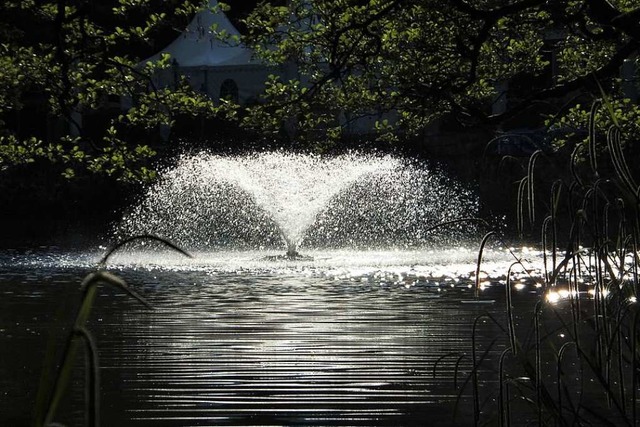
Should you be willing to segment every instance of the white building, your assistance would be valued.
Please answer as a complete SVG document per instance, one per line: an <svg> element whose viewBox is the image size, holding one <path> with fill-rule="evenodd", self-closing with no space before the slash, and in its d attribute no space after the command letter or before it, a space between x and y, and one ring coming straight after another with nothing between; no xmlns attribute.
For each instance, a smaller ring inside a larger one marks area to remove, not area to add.
<svg viewBox="0 0 640 427"><path fill-rule="evenodd" d="M216 0L210 0L208 8L198 13L179 37L159 52L143 62L158 60L164 52L169 54L174 65L158 73L154 78L155 87L175 87L181 76L186 76L193 89L207 94L214 100L228 98L238 102L242 105L258 102L265 87L265 82L270 74L279 76L282 80L301 79L294 64L285 65L277 67L266 65L256 58L251 49L240 44L233 44L220 40L211 29L215 28L218 32L222 31L231 36L240 36L239 32L222 11L211 12L218 4ZM373 112L371 115L348 120L349 114L342 114L339 118L347 134L359 134L371 132L376 121L382 118L396 120L394 115Z"/></svg>
<svg viewBox="0 0 640 427"><path fill-rule="evenodd" d="M158 87L175 86L181 76L186 76L193 88L209 95L212 99L229 98L242 104L251 103L264 91L264 84L269 74L277 74L288 80L297 76L291 69L268 67L254 57L252 50L240 44L228 43L219 39L212 30L222 31L231 36L239 36L239 33L222 11L213 12L209 9L217 8L217 0L209 0L209 8L198 13L179 37L155 55L149 58L145 62L159 59L161 55L166 53L171 56L172 66L158 73L154 78L154 84Z"/></svg>

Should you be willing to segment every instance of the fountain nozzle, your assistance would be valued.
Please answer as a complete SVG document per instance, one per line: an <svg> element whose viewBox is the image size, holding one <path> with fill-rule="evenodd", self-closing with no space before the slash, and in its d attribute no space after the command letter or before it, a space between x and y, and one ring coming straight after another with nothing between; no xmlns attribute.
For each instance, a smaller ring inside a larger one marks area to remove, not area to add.
<svg viewBox="0 0 640 427"><path fill-rule="evenodd" d="M290 258L296 258L300 257L300 256L299 252L294 248L296 247L289 247L286 253L286 256Z"/></svg>

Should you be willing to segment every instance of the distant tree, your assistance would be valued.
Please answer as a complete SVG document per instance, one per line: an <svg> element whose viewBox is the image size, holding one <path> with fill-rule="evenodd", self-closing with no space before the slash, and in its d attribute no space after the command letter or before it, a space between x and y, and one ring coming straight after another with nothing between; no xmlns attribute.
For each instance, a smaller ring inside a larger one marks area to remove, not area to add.
<svg viewBox="0 0 640 427"><path fill-rule="evenodd" d="M216 114L216 107L209 98L193 91L186 83L174 88L155 88L150 77L156 69L170 66L170 58L166 57L154 64L139 66L139 61L151 55L179 33L174 27L183 28L196 11L208 3L203 1L113 0L100 1L84 0L21 0L0 2L0 171L16 165L45 161L57 163L62 173L69 178L82 171L105 174L123 181L151 180L155 173L149 166L149 161L157 152L158 129L162 126L171 126L179 116L209 117ZM89 125L80 120L81 114L86 118L97 117L102 119ZM117 106L122 98L131 101L123 111Z"/></svg>
<svg viewBox="0 0 640 427"><path fill-rule="evenodd" d="M245 21L247 33L243 41L253 47L262 59L273 64L293 63L297 66L301 78L287 81L275 76L268 82L264 103L247 108L244 125L278 133L282 123L296 124L299 138L340 138L348 122L366 116L380 116L375 126L381 138L395 139L400 135L417 135L434 120L446 116L460 125L493 129L531 112L533 106L565 99L578 92L600 96L598 85L612 98L620 96L619 70L625 60L636 58L640 42L640 0L290 0L287 6L279 6L267 1L261 3ZM502 82L510 82L506 109L492 109ZM626 103L630 110L637 110L637 105Z"/></svg>

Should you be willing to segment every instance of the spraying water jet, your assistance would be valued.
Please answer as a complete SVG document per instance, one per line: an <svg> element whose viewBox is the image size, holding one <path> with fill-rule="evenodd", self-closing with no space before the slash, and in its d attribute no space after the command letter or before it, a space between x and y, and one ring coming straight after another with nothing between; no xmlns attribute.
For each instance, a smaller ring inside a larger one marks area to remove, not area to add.
<svg viewBox="0 0 640 427"><path fill-rule="evenodd" d="M190 250L240 249L265 250L284 248L285 253L268 259L304 260L309 258L300 253L301 249L322 247L363 248L416 247L432 241L434 237L429 228L433 224L476 214L477 202L473 193L437 170L424 164L388 155L368 155L357 153L329 156L290 153L279 151L237 156L224 156L205 153L180 156L175 166L162 172L159 181L148 189L139 202L125 215L116 232L116 236L125 237L134 234L153 234L172 241L181 247Z"/></svg>

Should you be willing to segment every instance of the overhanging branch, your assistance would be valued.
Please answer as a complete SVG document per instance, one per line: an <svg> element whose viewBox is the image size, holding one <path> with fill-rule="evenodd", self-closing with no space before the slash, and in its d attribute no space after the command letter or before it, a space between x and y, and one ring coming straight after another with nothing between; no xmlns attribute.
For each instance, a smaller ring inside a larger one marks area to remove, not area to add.
<svg viewBox="0 0 640 427"><path fill-rule="evenodd" d="M602 80L616 74L625 59L638 50L640 44L634 40L629 42L620 48L612 57L607 64L587 75L581 76L575 79L538 92L526 99L520 102L505 112L500 114L488 116L488 121L494 123L499 123L514 117L528 108L532 103L543 100L557 98L570 94L572 92L588 86L593 83L594 79L598 80Z"/></svg>

